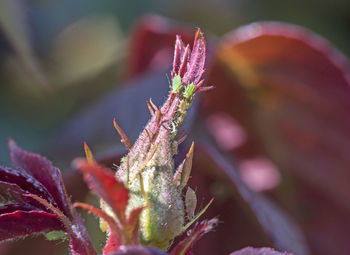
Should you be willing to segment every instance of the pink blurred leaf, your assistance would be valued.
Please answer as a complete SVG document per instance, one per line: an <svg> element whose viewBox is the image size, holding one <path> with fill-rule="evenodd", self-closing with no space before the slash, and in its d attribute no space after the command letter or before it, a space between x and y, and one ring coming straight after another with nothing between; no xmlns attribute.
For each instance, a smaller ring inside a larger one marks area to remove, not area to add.
<svg viewBox="0 0 350 255"><path fill-rule="evenodd" d="M241 176L244 181L252 190L257 191L262 191L269 190L275 188L280 185L281 177L280 172L272 162L266 158L260 157L256 157L258 158L253 158L240 161L239 166L239 171Z"/></svg>

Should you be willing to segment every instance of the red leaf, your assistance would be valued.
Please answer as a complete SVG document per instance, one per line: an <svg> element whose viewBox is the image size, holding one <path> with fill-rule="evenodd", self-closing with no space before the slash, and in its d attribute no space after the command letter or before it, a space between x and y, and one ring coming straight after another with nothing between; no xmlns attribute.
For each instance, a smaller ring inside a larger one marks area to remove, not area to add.
<svg viewBox="0 0 350 255"><path fill-rule="evenodd" d="M271 248L257 248L247 247L245 248L240 250L232 253L229 255L292 255L291 253L283 252L278 252Z"/></svg>
<svg viewBox="0 0 350 255"><path fill-rule="evenodd" d="M129 241L131 242L129 243L138 244L139 242L139 217L144 207L138 207L140 208L136 208L131 211L129 216L128 219L128 231L130 232L129 236L134 239Z"/></svg>
<svg viewBox="0 0 350 255"><path fill-rule="evenodd" d="M22 207L31 208L32 210L37 209L46 211L46 207L45 207L39 203L37 201L26 196L28 193L20 188L18 185L12 183L8 183L0 181L0 196L7 201L3 201L5 204L8 203L10 204L17 203L22 205Z"/></svg>
<svg viewBox="0 0 350 255"><path fill-rule="evenodd" d="M208 221L206 220L199 223L196 223L195 227L189 231L188 230L187 237L186 237L174 247L171 251L171 255L190 255L194 244L205 234L211 231L218 222L218 220L216 219L212 219Z"/></svg>
<svg viewBox="0 0 350 255"><path fill-rule="evenodd" d="M136 25L131 36L131 44L129 52L131 53L129 61L129 68L130 76L135 76L147 71L157 70L164 70L169 67L172 60L172 56L174 44L174 39L177 34L180 34L184 41L188 43L192 41L192 36L193 32L192 29L182 26L175 25L169 20L157 15L147 15L139 21Z"/></svg>
<svg viewBox="0 0 350 255"><path fill-rule="evenodd" d="M102 250L103 252L103 254L109 254L107 253L112 252L118 250L120 246L120 240L119 236L116 232L113 232L109 233L108 239L106 243L106 244Z"/></svg>
<svg viewBox="0 0 350 255"><path fill-rule="evenodd" d="M103 254L105 254L109 252L117 250L121 243L125 241L121 240L123 237L121 230L118 226L115 220L104 211L100 209L94 207L88 204L82 203L75 203L74 206L83 208L106 222L109 228L108 239L104 248L103 249Z"/></svg>
<svg viewBox="0 0 350 255"><path fill-rule="evenodd" d="M9 144L11 159L14 165L18 168L26 172L43 185L53 197L59 208L66 216L71 217L70 207L60 171L60 170L53 166L51 162L45 158L39 155L22 150L14 141L10 139Z"/></svg>
<svg viewBox="0 0 350 255"><path fill-rule="evenodd" d="M128 225L132 226L136 226L138 222L140 213L141 213L144 208L145 207L138 207L140 208L136 208L131 211L128 219Z"/></svg>
<svg viewBox="0 0 350 255"><path fill-rule="evenodd" d="M123 183L119 182L115 177L114 172L108 169L96 164L89 164L86 160L76 159L77 167L83 172L85 181L88 183L90 189L97 193L112 209L115 214L124 226L126 221L125 211L128 203L129 197L129 191L125 188Z"/></svg>
<svg viewBox="0 0 350 255"><path fill-rule="evenodd" d="M27 236L32 234L41 233L47 232L55 230L65 230L58 216L54 214L49 213L42 211L16 211L14 212L0 215L0 241L8 240Z"/></svg>

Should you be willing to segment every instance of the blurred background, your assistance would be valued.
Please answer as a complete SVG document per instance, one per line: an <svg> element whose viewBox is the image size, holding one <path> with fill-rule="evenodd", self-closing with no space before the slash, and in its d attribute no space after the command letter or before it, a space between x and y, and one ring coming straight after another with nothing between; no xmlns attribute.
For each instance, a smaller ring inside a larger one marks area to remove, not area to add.
<svg viewBox="0 0 350 255"><path fill-rule="evenodd" d="M263 0L142 0L127 1L105 0L0 0L0 165L11 165L7 145L8 137L13 138L21 146L27 150L40 153L47 156L65 172L73 158L83 154L82 147L83 142L78 139L71 146L78 149L71 156L63 157L53 153L55 145L60 143L56 138L56 134L78 113L105 96L124 87L124 82L130 78L127 60L133 53L129 51L132 42L130 36L136 23L146 14L155 13L193 27L199 27L215 40L243 25L258 21L279 21L297 24L313 31L326 38L346 56L350 56L350 2L346 0L297 0L293 1ZM279 197L272 193L268 195L279 202L290 195L289 191L300 187L284 176L288 180L283 182L285 192ZM241 162L241 169L265 165L267 169L275 169L269 160L262 159L258 162ZM209 120L216 128L225 117ZM79 126L89 129L84 123L76 123L74 132L80 133ZM290 209L297 203L292 197L293 204L282 203L285 208ZM102 246L103 236L99 236L95 241L96 246ZM143 88L145 98L149 98L152 93ZM101 151L105 148L96 148L91 140L92 148ZM296 209L290 213L299 216L299 211ZM137 132L130 132L133 140ZM89 118L88 109L84 119ZM106 124L112 128L112 121ZM93 116L103 113L96 111ZM115 135L115 143L120 138ZM90 197L92 204L97 202ZM314 239L314 243L323 241ZM151 79L148 83L157 82ZM311 205L307 210L312 211ZM97 120L95 126L100 124ZM96 221L93 226L97 228Z"/></svg>
<svg viewBox="0 0 350 255"><path fill-rule="evenodd" d="M43 151L48 139L66 119L89 102L96 100L110 89L118 87L125 73L123 61L127 56L128 36L134 24L146 13L157 13L180 22L185 22L218 36L222 35L244 24L262 20L274 20L294 23L313 30L326 38L348 56L350 52L350 3L346 0L298 0L290 2L274 0L198 0L156 1L70 0L1 0L0 9L0 162L5 165L9 164L9 157L7 151L7 138L12 137L28 150Z"/></svg>

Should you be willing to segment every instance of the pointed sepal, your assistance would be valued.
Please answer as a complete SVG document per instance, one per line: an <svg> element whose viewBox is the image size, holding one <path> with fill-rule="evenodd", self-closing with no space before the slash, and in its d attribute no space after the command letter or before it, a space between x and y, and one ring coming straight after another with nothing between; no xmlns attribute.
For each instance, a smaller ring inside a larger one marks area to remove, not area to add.
<svg viewBox="0 0 350 255"><path fill-rule="evenodd" d="M89 147L85 141L84 143L84 148L86 160L91 164L95 164L97 163L95 157L94 157L92 152L90 148Z"/></svg>
<svg viewBox="0 0 350 255"><path fill-rule="evenodd" d="M132 145L129 139L125 133L117 123L115 118L113 121L114 126L121 138L123 143L124 143L129 150L131 150L132 146Z"/></svg>
<svg viewBox="0 0 350 255"><path fill-rule="evenodd" d="M120 226L119 226L114 218L106 213L105 211L87 204L79 202L77 202L73 204L76 207L80 207L84 209L98 217L104 221L108 227L108 240L107 238L106 244L103 249L103 254L106 254L113 251L117 250L122 243L125 241L120 239L123 238L122 230Z"/></svg>
<svg viewBox="0 0 350 255"><path fill-rule="evenodd" d="M193 156L194 150L194 142L193 142L184 160L180 165L177 170L174 176L174 182L180 191L181 190L186 186L189 179L192 167Z"/></svg>

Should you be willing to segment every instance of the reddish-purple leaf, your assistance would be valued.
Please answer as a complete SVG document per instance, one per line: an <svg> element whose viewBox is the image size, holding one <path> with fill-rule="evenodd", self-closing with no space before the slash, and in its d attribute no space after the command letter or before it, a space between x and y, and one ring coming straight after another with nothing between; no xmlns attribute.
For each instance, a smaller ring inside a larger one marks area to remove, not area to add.
<svg viewBox="0 0 350 255"><path fill-rule="evenodd" d="M0 241L8 240L27 236L33 234L42 233L51 231L56 230L65 230L58 216L54 214L42 211L16 211L14 212L0 215Z"/></svg>
<svg viewBox="0 0 350 255"><path fill-rule="evenodd" d="M190 255L193 247L196 242L205 234L211 231L215 226L218 222L218 219L213 218L215 219L208 220L206 220L196 224L193 228L193 229L189 230L186 237L174 247L171 251L171 255Z"/></svg>
<svg viewBox="0 0 350 255"><path fill-rule="evenodd" d="M18 185L11 183L0 181L0 197L6 200L6 202L12 203L15 202L20 202L25 203L24 200L24 196L26 193L25 191L21 189Z"/></svg>
<svg viewBox="0 0 350 255"><path fill-rule="evenodd" d="M126 224L126 218L125 213L129 198L129 191L124 187L123 183L119 182L115 177L114 173L110 169L104 168L97 164L89 164L86 160L76 159L76 164L79 170L83 171L85 181L88 183L90 189L97 193L112 209L115 214L122 223L122 224Z"/></svg>
<svg viewBox="0 0 350 255"><path fill-rule="evenodd" d="M21 189L21 193L29 193L37 195L49 201L51 204L56 205L56 204L52 197L45 187L39 182L35 179L29 174L23 171L19 171L14 169L9 168L5 168L0 166L0 182L4 183L8 183L8 185L15 185ZM2 189L1 192L7 192L6 190Z"/></svg>
<svg viewBox="0 0 350 255"><path fill-rule="evenodd" d="M231 255L292 255L291 253L283 252L278 252L271 248L257 248L247 247L237 251L236 251L230 254Z"/></svg>
<svg viewBox="0 0 350 255"><path fill-rule="evenodd" d="M5 200L6 204L0 207L0 241L42 232L46 232L54 230L62 230L66 231L69 237L71 252L78 255L95 255L96 253L86 231L80 216L74 211L66 194L60 171L53 166L51 162L40 156L32 153L27 152L18 147L11 139L9 145L11 152L11 157L13 162L21 171L0 167L0 194Z"/></svg>
<svg viewBox="0 0 350 255"><path fill-rule="evenodd" d="M18 185L11 183L0 181L0 197L1 197L6 201L2 201L6 204L11 204L16 203L20 204L24 207L38 210L46 210L46 208L42 205L33 199L30 198L26 196L28 193L20 188Z"/></svg>
<svg viewBox="0 0 350 255"><path fill-rule="evenodd" d="M9 144L11 159L14 165L21 170L26 172L31 175L39 182L45 187L52 196L58 207L66 216L71 217L70 207L65 189L60 171L60 170L53 166L51 162L45 158L39 155L25 151L18 146L16 144L13 140L9 139Z"/></svg>
<svg viewBox="0 0 350 255"><path fill-rule="evenodd" d="M30 211L34 210L33 206L25 204L19 203L13 203L11 204L5 204L1 206L0 207L0 215L8 213L12 213L16 211Z"/></svg>
<svg viewBox="0 0 350 255"><path fill-rule="evenodd" d="M30 194L26 196L33 198L42 204L50 211L54 213L58 216L64 228L68 235L69 239L70 247L72 255L96 255L96 252L87 234L85 227L81 218L79 214L72 208L70 208L73 214L72 221L57 208L47 202L46 200L42 199L34 195Z"/></svg>
<svg viewBox="0 0 350 255"><path fill-rule="evenodd" d="M75 234L70 236L70 246L72 254L73 255L97 255L97 253L89 237L83 221L79 214L74 209L73 212L73 216L72 229L74 233Z"/></svg>
<svg viewBox="0 0 350 255"><path fill-rule="evenodd" d="M80 216L73 208L69 208L73 214L72 219L70 219L61 211L45 200L37 196L32 194L28 194L27 196L34 199L46 207L47 210L53 212L60 220L64 228L68 235L70 244L71 252L74 255L96 255L96 252L89 238L86 230L82 220Z"/></svg>

